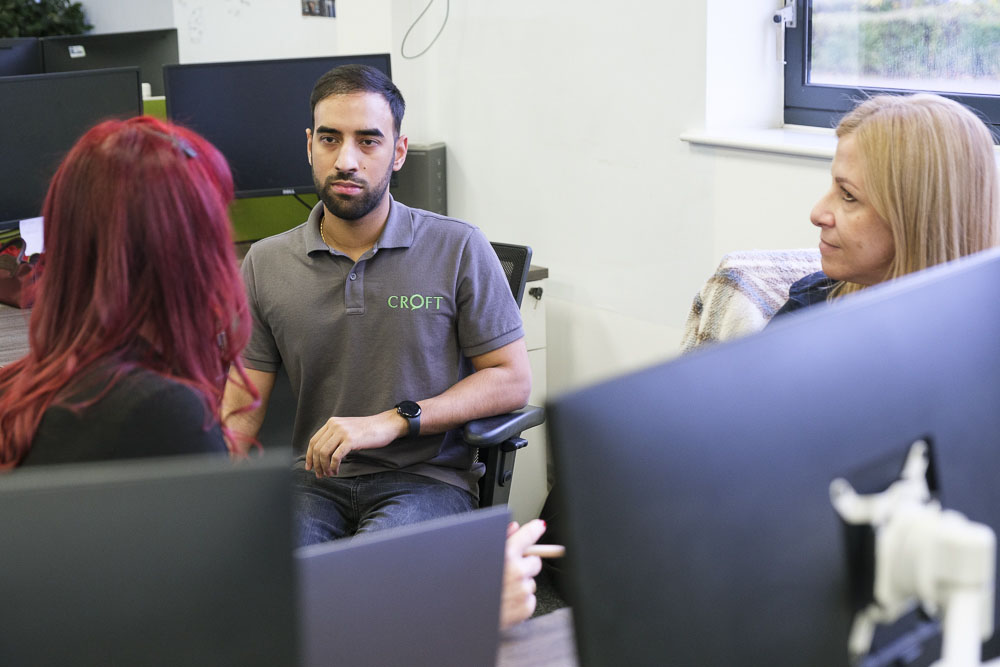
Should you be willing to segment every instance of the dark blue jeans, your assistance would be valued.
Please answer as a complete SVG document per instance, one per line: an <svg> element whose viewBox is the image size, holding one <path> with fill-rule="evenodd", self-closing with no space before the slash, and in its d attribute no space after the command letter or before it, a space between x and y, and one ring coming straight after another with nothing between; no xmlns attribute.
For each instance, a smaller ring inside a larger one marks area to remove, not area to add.
<svg viewBox="0 0 1000 667"><path fill-rule="evenodd" d="M298 546L320 543L355 534L415 523L426 520L470 511L477 507L477 501L470 493L457 487L425 476L401 472L383 472L347 478L328 477L318 479L313 472L297 469L293 473L294 506Z"/></svg>

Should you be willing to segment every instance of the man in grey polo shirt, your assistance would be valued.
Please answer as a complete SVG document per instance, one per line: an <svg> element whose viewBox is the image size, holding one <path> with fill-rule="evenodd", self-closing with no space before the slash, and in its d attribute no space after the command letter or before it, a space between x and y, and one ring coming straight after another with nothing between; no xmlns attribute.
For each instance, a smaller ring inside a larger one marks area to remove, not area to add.
<svg viewBox="0 0 1000 667"><path fill-rule="evenodd" d="M284 364L298 402L292 444L301 455L295 469L301 545L474 509L481 468L455 430L471 419L503 413L525 405L530 388L530 372L519 313L495 253L481 232L467 223L408 207L390 198L388 179L406 160L407 138L399 134L405 104L396 86L377 70L357 65L333 69L318 80L312 95L313 127L307 130L307 154L321 201L302 226L253 245L243 264L254 328L244 356L248 376L261 393L261 407L243 412L232 412L250 404L249 394L232 380L227 387L224 410L229 428L254 437L260 428L277 369Z"/></svg>

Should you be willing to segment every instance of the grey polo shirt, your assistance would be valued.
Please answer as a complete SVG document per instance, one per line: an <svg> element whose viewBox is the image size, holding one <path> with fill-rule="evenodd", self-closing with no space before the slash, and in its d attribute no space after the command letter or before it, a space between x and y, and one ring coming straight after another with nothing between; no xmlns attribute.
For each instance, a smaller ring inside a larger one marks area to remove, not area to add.
<svg viewBox="0 0 1000 667"><path fill-rule="evenodd" d="M292 446L302 455L311 436L332 416L367 416L389 409L401 401L435 397L474 371L468 358L495 350L524 336L520 315L496 254L481 231L468 223L406 206L393 200L385 228L374 247L356 261L327 247L318 230L323 207L318 203L303 225L253 244L242 265L254 330L243 357L247 368L274 373L284 364L298 404ZM385 447L351 453L340 466L341 478L395 469L428 476L477 493L476 482L483 473L457 431L442 434L399 439Z"/></svg>

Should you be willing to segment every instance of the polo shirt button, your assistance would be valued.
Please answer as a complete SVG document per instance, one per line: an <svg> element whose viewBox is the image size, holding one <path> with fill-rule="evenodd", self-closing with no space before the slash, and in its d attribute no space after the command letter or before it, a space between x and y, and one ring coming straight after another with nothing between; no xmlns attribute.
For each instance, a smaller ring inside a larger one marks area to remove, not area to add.
<svg viewBox="0 0 1000 667"><path fill-rule="evenodd" d="M350 280L356 280L357 276L357 274L353 272L349 275Z"/></svg>

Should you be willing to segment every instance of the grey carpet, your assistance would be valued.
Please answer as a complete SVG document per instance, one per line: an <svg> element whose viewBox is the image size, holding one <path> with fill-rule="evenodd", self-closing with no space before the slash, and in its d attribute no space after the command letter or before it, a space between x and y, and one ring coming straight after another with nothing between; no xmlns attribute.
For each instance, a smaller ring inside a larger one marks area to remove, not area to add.
<svg viewBox="0 0 1000 667"><path fill-rule="evenodd" d="M568 606L567 603L559 593L552 581L547 569L543 568L542 572L536 578L536 596L537 604L533 617L541 616L561 608Z"/></svg>

